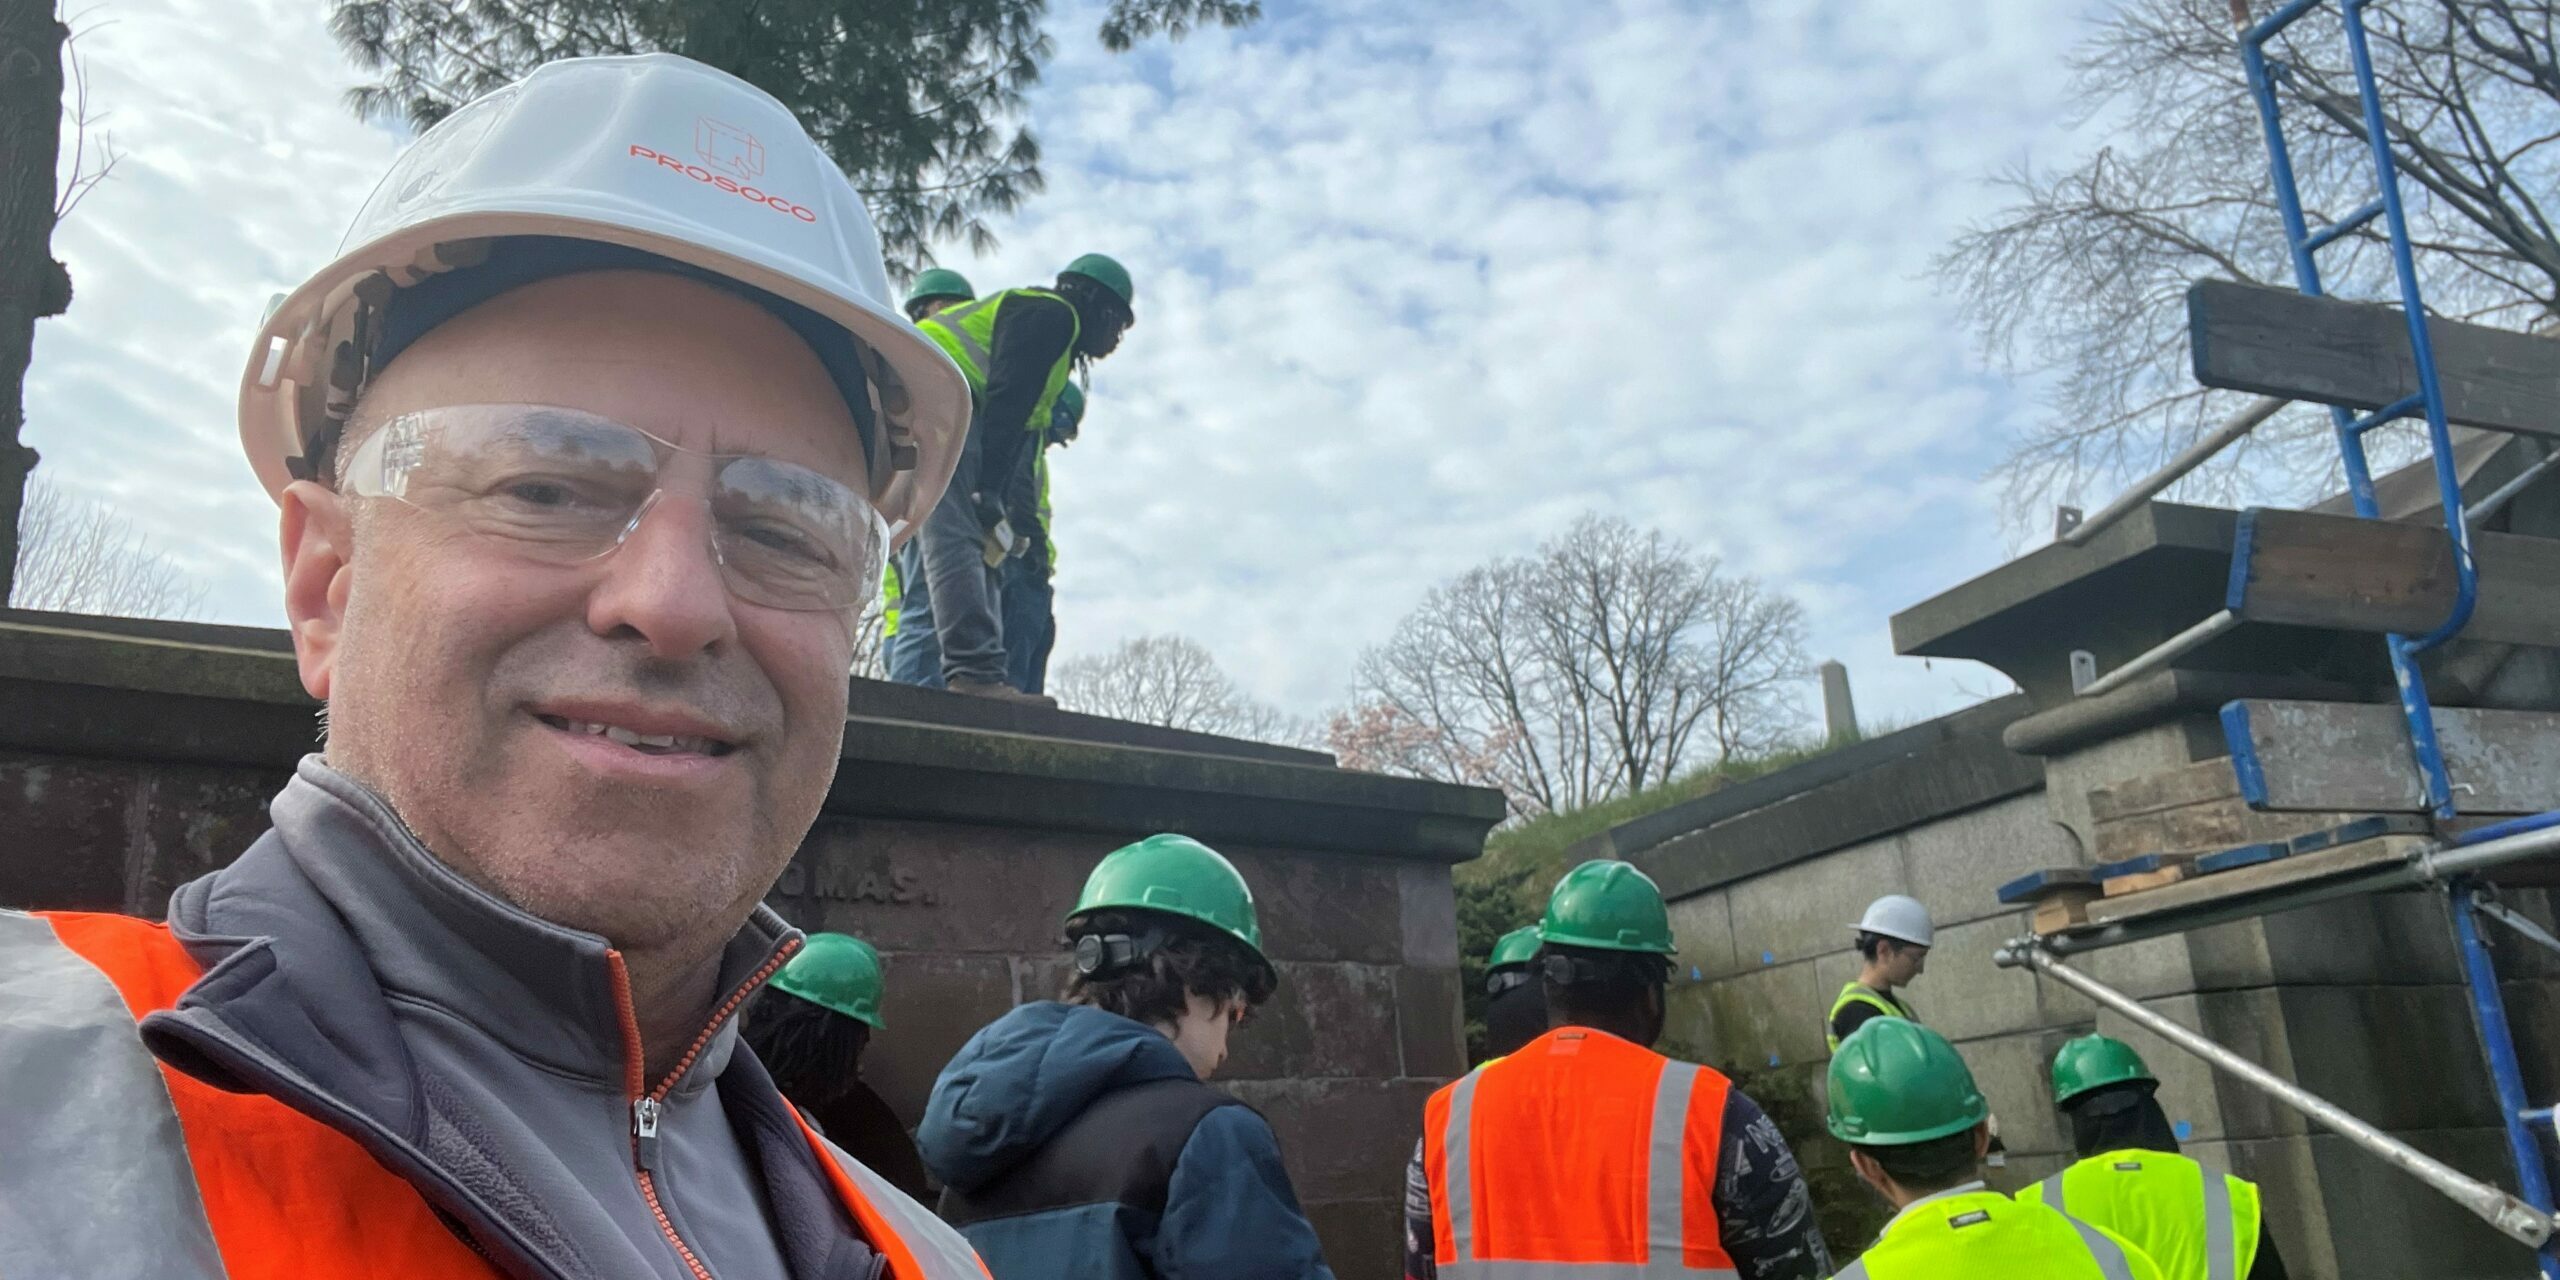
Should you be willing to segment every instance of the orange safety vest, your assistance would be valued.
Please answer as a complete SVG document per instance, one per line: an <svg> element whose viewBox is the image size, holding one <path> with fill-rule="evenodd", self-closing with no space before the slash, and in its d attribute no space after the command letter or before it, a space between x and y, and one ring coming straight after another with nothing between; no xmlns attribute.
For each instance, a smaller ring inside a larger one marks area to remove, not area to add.
<svg viewBox="0 0 2560 1280"><path fill-rule="evenodd" d="M1723 1247L1713 1197L1729 1081L1711 1068L1677 1061L1601 1031L1564 1026L1440 1089L1426 1104L1423 1158L1434 1211L1434 1254L1442 1280L1572 1280L1579 1275L1616 1280L1735 1280L1735 1263Z"/></svg>
<svg viewBox="0 0 2560 1280"><path fill-rule="evenodd" d="M0 912L0 1161L41 1165L61 1214L25 1202L0 1206L0 1276L123 1274L235 1280L297 1280L319 1276L391 1280L445 1280L502 1274L448 1228L420 1192L346 1135L268 1096L224 1092L153 1058L134 1030L143 1015L173 1007L202 970L165 925L109 914ZM898 1280L984 1280L986 1272L959 1237L866 1170L846 1168L803 1120L800 1127L839 1196Z"/></svg>

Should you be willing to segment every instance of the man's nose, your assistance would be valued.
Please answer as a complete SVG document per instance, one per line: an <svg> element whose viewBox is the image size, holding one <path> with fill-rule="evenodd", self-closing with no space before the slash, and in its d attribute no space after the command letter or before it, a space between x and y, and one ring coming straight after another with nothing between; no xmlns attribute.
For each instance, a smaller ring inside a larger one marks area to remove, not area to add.
<svg viewBox="0 0 2560 1280"><path fill-rule="evenodd" d="M734 606L712 544L710 510L703 500L660 493L653 496L618 546L604 557L602 578L589 595L589 626L607 639L629 634L646 641L653 656L672 659L691 656L735 639Z"/></svg>

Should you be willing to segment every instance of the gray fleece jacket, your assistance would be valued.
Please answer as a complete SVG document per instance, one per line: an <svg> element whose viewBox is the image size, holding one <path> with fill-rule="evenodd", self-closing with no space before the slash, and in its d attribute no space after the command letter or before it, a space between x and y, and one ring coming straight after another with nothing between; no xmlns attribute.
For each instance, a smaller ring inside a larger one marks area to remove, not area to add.
<svg viewBox="0 0 2560 1280"><path fill-rule="evenodd" d="M869 1280L883 1269L764 1070L739 1046L734 1011L798 944L799 934L761 907L723 954L721 1001L687 1066L666 1079L641 1081L620 959L602 938L539 920L473 886L432 857L375 794L311 756L272 804L273 828L229 867L180 887L170 905L171 928L208 971L175 1006L144 1019L143 1040L160 1059L216 1084L268 1094L347 1133L419 1189L461 1237L510 1274L566 1280L699 1280L691 1260L719 1280Z"/></svg>

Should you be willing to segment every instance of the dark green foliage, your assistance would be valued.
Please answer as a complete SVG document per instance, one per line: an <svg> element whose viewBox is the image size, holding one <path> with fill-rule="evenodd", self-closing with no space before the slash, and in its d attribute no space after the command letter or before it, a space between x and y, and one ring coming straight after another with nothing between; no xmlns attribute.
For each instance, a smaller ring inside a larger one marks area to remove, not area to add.
<svg viewBox="0 0 2560 1280"><path fill-rule="evenodd" d="M330 22L341 47L380 78L350 91L348 104L361 116L430 125L472 98L518 78L542 62L570 56L672 51L703 61L765 88L794 111L862 193L880 229L893 274L903 278L930 262L930 242L963 238L980 253L996 244L987 217L1012 212L1044 187L1039 141L1022 118L1024 96L1056 48L1043 28L1044 0L338 0ZM1098 35L1115 52L1160 33L1177 39L1203 24L1242 26L1260 17L1260 0L1113 0Z"/></svg>
<svg viewBox="0 0 2560 1280"><path fill-rule="evenodd" d="M1457 912L1468 1062L1473 1063L1484 1059L1486 1031L1485 964L1497 939L1510 930L1534 921L1537 908L1531 902L1527 887L1532 869L1526 867L1493 876L1461 879L1456 884Z"/></svg>

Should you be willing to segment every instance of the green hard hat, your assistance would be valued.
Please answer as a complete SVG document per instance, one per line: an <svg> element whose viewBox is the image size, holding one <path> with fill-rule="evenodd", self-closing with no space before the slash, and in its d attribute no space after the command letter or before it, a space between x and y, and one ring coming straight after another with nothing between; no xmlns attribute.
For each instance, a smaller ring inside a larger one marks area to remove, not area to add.
<svg viewBox="0 0 2560 1280"><path fill-rule="evenodd" d="M2056 1104L2066 1104L2084 1094L2106 1086L2129 1082L2157 1083L2157 1079L2131 1045L2110 1037L2095 1034L2067 1041L2056 1054L2050 1072Z"/></svg>
<svg viewBox="0 0 2560 1280"><path fill-rule="evenodd" d="M1540 946L1539 927L1533 924L1520 927L1501 936L1493 946L1487 966L1488 971L1527 965L1535 956Z"/></svg>
<svg viewBox="0 0 2560 1280"><path fill-rule="evenodd" d="M1268 969L1271 964L1263 952L1257 914L1250 889L1239 872L1222 854L1186 836L1159 833L1110 853L1092 870L1068 919L1108 908L1154 911L1198 920L1242 942Z"/></svg>
<svg viewBox="0 0 2560 1280"><path fill-rule="evenodd" d="M1663 898L1654 882L1634 865L1622 861L1596 860L1573 867L1556 884L1536 933L1541 942L1592 948L1670 954L1676 951Z"/></svg>
<svg viewBox="0 0 2560 1280"><path fill-rule="evenodd" d="M1080 387L1070 380L1061 390L1053 402L1053 418L1071 426L1079 424L1086 408L1086 398Z"/></svg>
<svg viewBox="0 0 2560 1280"><path fill-rule="evenodd" d="M1961 1055L1943 1036L1915 1022L1881 1015L1862 1024L1839 1048L1828 1066L1828 1129L1835 1138L1854 1145L1899 1146L1926 1142L1968 1130L1988 1118L1989 1106Z"/></svg>
<svg viewBox="0 0 2560 1280"><path fill-rule="evenodd" d="M868 943L840 932L810 934L801 950L771 979L770 986L880 1029L884 1024L878 1011L884 982L878 954Z"/></svg>
<svg viewBox="0 0 2560 1280"><path fill-rule="evenodd" d="M968 280L955 270L937 267L927 269L917 274L905 300L908 305L925 298L955 297L963 299L973 299L976 293Z"/></svg>
<svg viewBox="0 0 2560 1280"><path fill-rule="evenodd" d="M1095 281L1116 295L1125 303L1134 305L1134 286L1127 269L1115 259L1099 253L1087 253L1071 261L1061 274L1082 275Z"/></svg>

